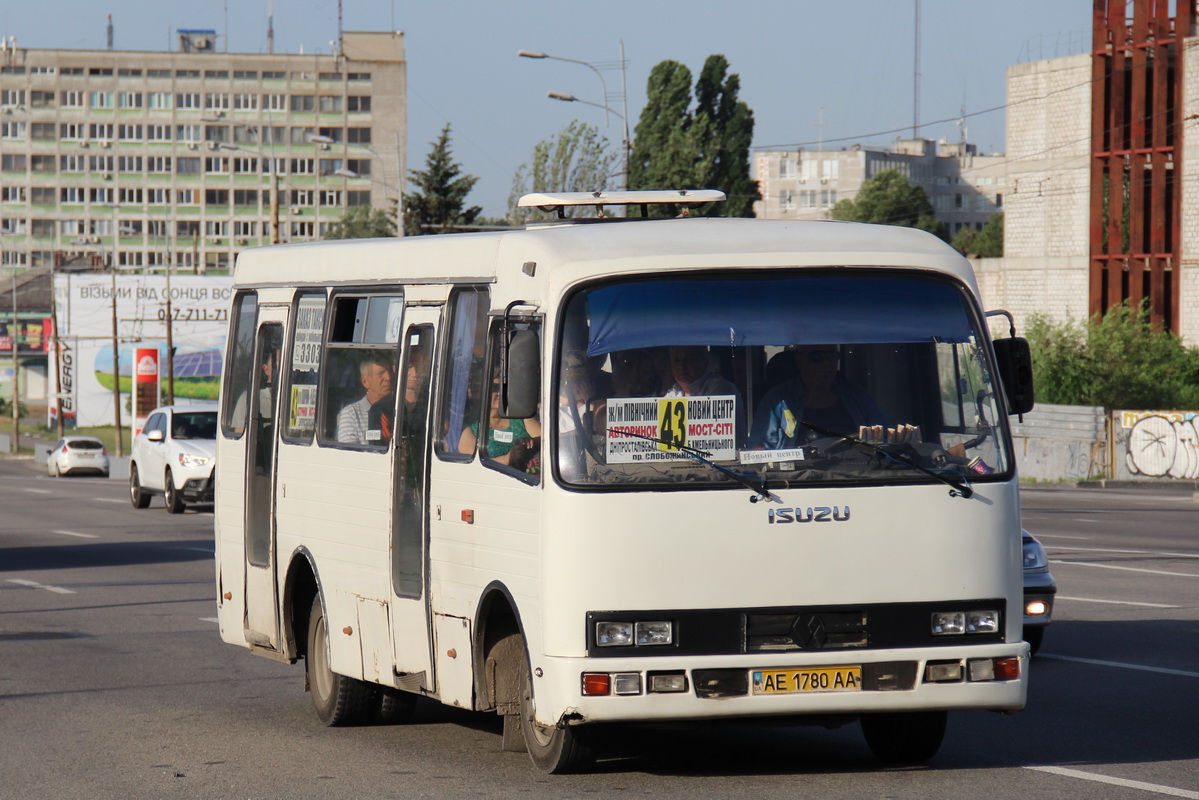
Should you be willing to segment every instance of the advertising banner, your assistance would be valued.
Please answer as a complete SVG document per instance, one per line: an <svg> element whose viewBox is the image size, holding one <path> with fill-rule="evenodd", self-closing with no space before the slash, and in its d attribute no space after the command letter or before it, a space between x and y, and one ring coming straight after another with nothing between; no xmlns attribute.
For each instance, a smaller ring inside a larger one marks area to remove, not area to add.
<svg viewBox="0 0 1199 800"><path fill-rule="evenodd" d="M167 277L161 274L117 275L115 302L117 322L118 375L113 376L113 341L112 322L114 303L112 275L99 274L55 274L55 288L60 330L61 368L64 418L81 427L111 425L113 420L113 386L119 386L123 418L132 417L135 377L135 349L157 350L159 365L167 365ZM217 399L232 290L231 276L174 276L170 281L171 336L174 347L174 391L177 404Z"/></svg>

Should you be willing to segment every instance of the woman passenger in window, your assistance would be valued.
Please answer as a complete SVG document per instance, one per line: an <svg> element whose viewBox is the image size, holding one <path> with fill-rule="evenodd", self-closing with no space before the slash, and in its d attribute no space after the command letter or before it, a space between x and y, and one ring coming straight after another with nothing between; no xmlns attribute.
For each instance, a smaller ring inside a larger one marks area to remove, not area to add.
<svg viewBox="0 0 1199 800"><path fill-rule="evenodd" d="M500 394L500 382L497 374L493 376L489 407L487 446L484 457L502 464L510 464L510 452L519 441L523 444L519 451L528 451L530 440L539 440L541 436L541 424L536 417L525 419L509 419L499 416ZM477 450L479 422L475 420L462 433L459 444L459 453L472 454Z"/></svg>

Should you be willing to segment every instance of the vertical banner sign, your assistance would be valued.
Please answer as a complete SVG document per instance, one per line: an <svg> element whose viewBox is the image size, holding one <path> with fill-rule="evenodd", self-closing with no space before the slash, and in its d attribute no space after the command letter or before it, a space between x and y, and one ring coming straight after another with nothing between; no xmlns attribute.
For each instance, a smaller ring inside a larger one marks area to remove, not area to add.
<svg viewBox="0 0 1199 800"><path fill-rule="evenodd" d="M159 351L155 348L135 348L134 361L135 368L134 403L134 411L132 423L133 436L139 435L151 411L159 405L160 380L159 375Z"/></svg>

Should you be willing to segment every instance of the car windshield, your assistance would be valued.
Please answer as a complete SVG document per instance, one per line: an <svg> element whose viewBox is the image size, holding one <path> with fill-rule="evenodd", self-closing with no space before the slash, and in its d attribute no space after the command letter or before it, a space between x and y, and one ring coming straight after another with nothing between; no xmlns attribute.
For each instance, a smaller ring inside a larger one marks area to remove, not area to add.
<svg viewBox="0 0 1199 800"><path fill-rule="evenodd" d="M735 275L613 282L577 291L566 307L558 353L557 471L564 482L576 485L746 485L752 489L837 482L880 483L943 481L959 489L971 482L1008 476L1012 463L983 328L963 287L949 280L893 270L799 272L741 272Z"/></svg>
<svg viewBox="0 0 1199 800"><path fill-rule="evenodd" d="M215 439L217 428L217 411L206 411L204 412L177 412L173 415L172 426L172 439Z"/></svg>

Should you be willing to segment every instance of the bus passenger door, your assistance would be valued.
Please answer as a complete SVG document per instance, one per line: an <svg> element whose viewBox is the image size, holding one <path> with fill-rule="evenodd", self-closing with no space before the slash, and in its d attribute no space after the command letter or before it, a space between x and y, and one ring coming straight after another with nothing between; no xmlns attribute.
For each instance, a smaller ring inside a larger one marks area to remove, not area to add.
<svg viewBox="0 0 1199 800"><path fill-rule="evenodd" d="M278 593L276 575L274 508L275 494L275 421L278 416L278 384L281 374L280 367L286 309L264 306L260 311L260 323L256 338L254 375L250 385L250 415L246 426L245 501L246 582L245 633L247 642L279 650Z"/></svg>
<svg viewBox="0 0 1199 800"><path fill-rule="evenodd" d="M398 422L393 453L393 508L391 530L392 637L398 685L406 690L429 692L434 690L430 601L428 589L428 467L431 436L429 432L433 359L436 328L441 309L417 306L407 308L405 319L409 323L404 335L401 372L398 380L400 396Z"/></svg>

